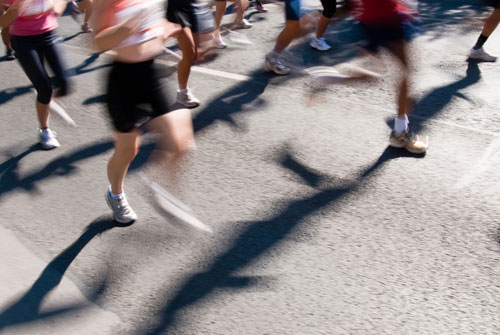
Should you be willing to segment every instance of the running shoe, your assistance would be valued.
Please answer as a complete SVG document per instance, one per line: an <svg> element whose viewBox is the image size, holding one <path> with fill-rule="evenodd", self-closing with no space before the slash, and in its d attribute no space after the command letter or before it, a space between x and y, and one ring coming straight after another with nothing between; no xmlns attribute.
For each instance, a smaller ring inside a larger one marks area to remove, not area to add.
<svg viewBox="0 0 500 335"><path fill-rule="evenodd" d="M48 150L50 150L56 148L60 146L60 144L56 138L56 133L51 130L47 128L45 129L39 129L39 141L43 149Z"/></svg>
<svg viewBox="0 0 500 335"><path fill-rule="evenodd" d="M11 61L11 60L15 60L16 59L14 50L12 49L7 49L5 57L5 59Z"/></svg>
<svg viewBox="0 0 500 335"><path fill-rule="evenodd" d="M198 107L200 105L200 101L194 96L192 92L188 89L185 93L180 90L177 90L177 102L185 106L185 107L192 108Z"/></svg>
<svg viewBox="0 0 500 335"><path fill-rule="evenodd" d="M488 62L495 62L497 59L497 57L489 54L481 47L482 48L476 49L472 48L470 51L469 55L469 59L480 60Z"/></svg>
<svg viewBox="0 0 500 335"><path fill-rule="evenodd" d="M132 223L137 220L137 215L130 206L127 201L125 195L115 200L111 195L109 190L106 191L105 199L108 205L113 212L113 219L118 222L124 224Z"/></svg>
<svg viewBox="0 0 500 335"><path fill-rule="evenodd" d="M82 33L91 33L93 31L90 27L88 22L82 24L81 29Z"/></svg>
<svg viewBox="0 0 500 335"><path fill-rule="evenodd" d="M409 129L404 131L398 136L396 136L394 130L391 133L389 143L390 146L398 148L403 148L410 152L414 154L422 154L426 153L428 146L428 141L427 137L422 136L410 133Z"/></svg>
<svg viewBox="0 0 500 335"><path fill-rule="evenodd" d="M290 68L281 63L281 62L277 56L272 53L269 54L265 56L265 70L267 71L271 71L279 75L286 75L290 73Z"/></svg>
<svg viewBox="0 0 500 335"><path fill-rule="evenodd" d="M239 21L234 23L234 27L237 28L244 29L248 29L252 27L253 25L247 20L243 18L243 19Z"/></svg>
<svg viewBox="0 0 500 335"><path fill-rule="evenodd" d="M326 51L331 49L331 46L327 44L324 38L322 36L321 38L313 37L313 38L310 43L310 45L311 47L320 51Z"/></svg>
<svg viewBox="0 0 500 335"><path fill-rule="evenodd" d="M216 45L218 49L223 49L228 47L228 44L225 43L220 35L217 38L214 34L214 40Z"/></svg>
<svg viewBox="0 0 500 335"><path fill-rule="evenodd" d="M265 13L268 11L266 10L265 10L262 4L263 3L257 2L256 1L255 6L256 10L261 13Z"/></svg>

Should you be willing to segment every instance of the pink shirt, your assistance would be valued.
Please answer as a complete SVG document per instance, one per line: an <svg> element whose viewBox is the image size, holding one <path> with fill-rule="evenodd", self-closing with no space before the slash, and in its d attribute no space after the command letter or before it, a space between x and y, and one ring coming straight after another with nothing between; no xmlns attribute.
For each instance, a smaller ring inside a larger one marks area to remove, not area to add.
<svg viewBox="0 0 500 335"><path fill-rule="evenodd" d="M10 35L21 36L30 36L42 34L55 29L58 27L57 18L53 11L53 0L26 0L28 5L21 15L12 22L9 29ZM12 5L16 0L7 0L7 5Z"/></svg>

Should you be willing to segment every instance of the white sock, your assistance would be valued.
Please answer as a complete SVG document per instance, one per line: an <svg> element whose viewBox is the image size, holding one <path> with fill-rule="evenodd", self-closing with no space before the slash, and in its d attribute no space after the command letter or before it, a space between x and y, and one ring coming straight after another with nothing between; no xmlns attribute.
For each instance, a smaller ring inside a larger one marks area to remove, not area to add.
<svg viewBox="0 0 500 335"><path fill-rule="evenodd" d="M187 94L187 93L189 90L189 88L184 89L180 89L180 87L178 91L183 94Z"/></svg>
<svg viewBox="0 0 500 335"><path fill-rule="evenodd" d="M394 130L396 136L400 136L403 131L407 130L407 129L409 122L407 117L406 115L402 118L396 117L395 121Z"/></svg>
<svg viewBox="0 0 500 335"><path fill-rule="evenodd" d="M109 185L108 189L109 193L113 199L117 199L121 198L125 196L125 193L123 192L119 194L115 194L112 192L111 185Z"/></svg>

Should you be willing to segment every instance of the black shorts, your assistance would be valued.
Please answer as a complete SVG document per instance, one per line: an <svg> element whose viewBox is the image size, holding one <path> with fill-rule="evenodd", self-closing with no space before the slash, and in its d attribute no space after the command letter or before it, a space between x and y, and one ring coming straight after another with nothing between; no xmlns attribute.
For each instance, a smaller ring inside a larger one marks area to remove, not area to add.
<svg viewBox="0 0 500 335"><path fill-rule="evenodd" d="M362 27L367 40L363 46L367 50L373 52L377 52L380 47L387 47L388 44L395 41L400 41L402 40L407 41L411 39L411 36L409 32L408 28L405 23L383 26L379 25L371 25L361 24Z"/></svg>
<svg viewBox="0 0 500 335"><path fill-rule="evenodd" d="M197 32L199 31L195 13L193 6L195 0L169 0L167 6L167 20L173 23L179 24L182 28L186 27L190 28L192 32Z"/></svg>
<svg viewBox="0 0 500 335"><path fill-rule="evenodd" d="M496 9L500 9L500 0L490 0L490 2L489 0L490 6L494 7Z"/></svg>
<svg viewBox="0 0 500 335"><path fill-rule="evenodd" d="M323 6L323 10L322 15L327 18L332 19L336 11L337 1L335 0L321 0L322 6Z"/></svg>
<svg viewBox="0 0 500 335"><path fill-rule="evenodd" d="M108 78L107 99L107 104L109 115L116 131L126 133L132 130L140 124L169 112L168 102L161 83L159 74L155 67L153 59L144 62L134 63L130 63L114 62Z"/></svg>

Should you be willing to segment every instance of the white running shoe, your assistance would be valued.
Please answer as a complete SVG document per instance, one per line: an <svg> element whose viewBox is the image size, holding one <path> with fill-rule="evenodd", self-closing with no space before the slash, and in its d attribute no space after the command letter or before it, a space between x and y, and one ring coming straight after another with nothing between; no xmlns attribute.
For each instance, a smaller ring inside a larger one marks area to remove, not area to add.
<svg viewBox="0 0 500 335"><path fill-rule="evenodd" d="M115 199L112 197L109 190L107 189L105 197L106 202L113 212L113 219L118 222L124 224L128 224L133 222L137 220L137 215L129 205L125 196Z"/></svg>
<svg viewBox="0 0 500 335"><path fill-rule="evenodd" d="M470 59L486 61L487 62L495 62L497 59L497 57L489 54L481 47L482 48L476 49L472 48L470 51L469 56Z"/></svg>
<svg viewBox="0 0 500 335"><path fill-rule="evenodd" d="M220 35L216 37L215 34L213 37L216 45L218 49L223 49L228 47L228 44L226 44Z"/></svg>
<svg viewBox="0 0 500 335"><path fill-rule="evenodd" d="M290 73L290 68L281 63L281 62L277 56L271 53L266 55L265 60L265 70L268 71L272 71L277 74L282 75L286 75Z"/></svg>
<svg viewBox="0 0 500 335"><path fill-rule="evenodd" d="M327 44L324 38L322 36L321 38L313 37L313 38L310 43L310 45L311 47L320 51L326 51L331 49L331 46Z"/></svg>
<svg viewBox="0 0 500 335"><path fill-rule="evenodd" d="M252 27L253 25L247 20L243 18L243 19L239 21L234 23L234 27L237 28L244 29L248 29Z"/></svg>
<svg viewBox="0 0 500 335"><path fill-rule="evenodd" d="M60 147L60 144L56 138L56 133L51 130L48 128L44 129L39 129L39 141L43 149L48 150L54 149L55 148Z"/></svg>
<svg viewBox="0 0 500 335"><path fill-rule="evenodd" d="M180 90L177 90L177 102L185 106L185 107L192 108L198 107L200 105L200 101L193 95L190 89L188 89L185 93Z"/></svg>

